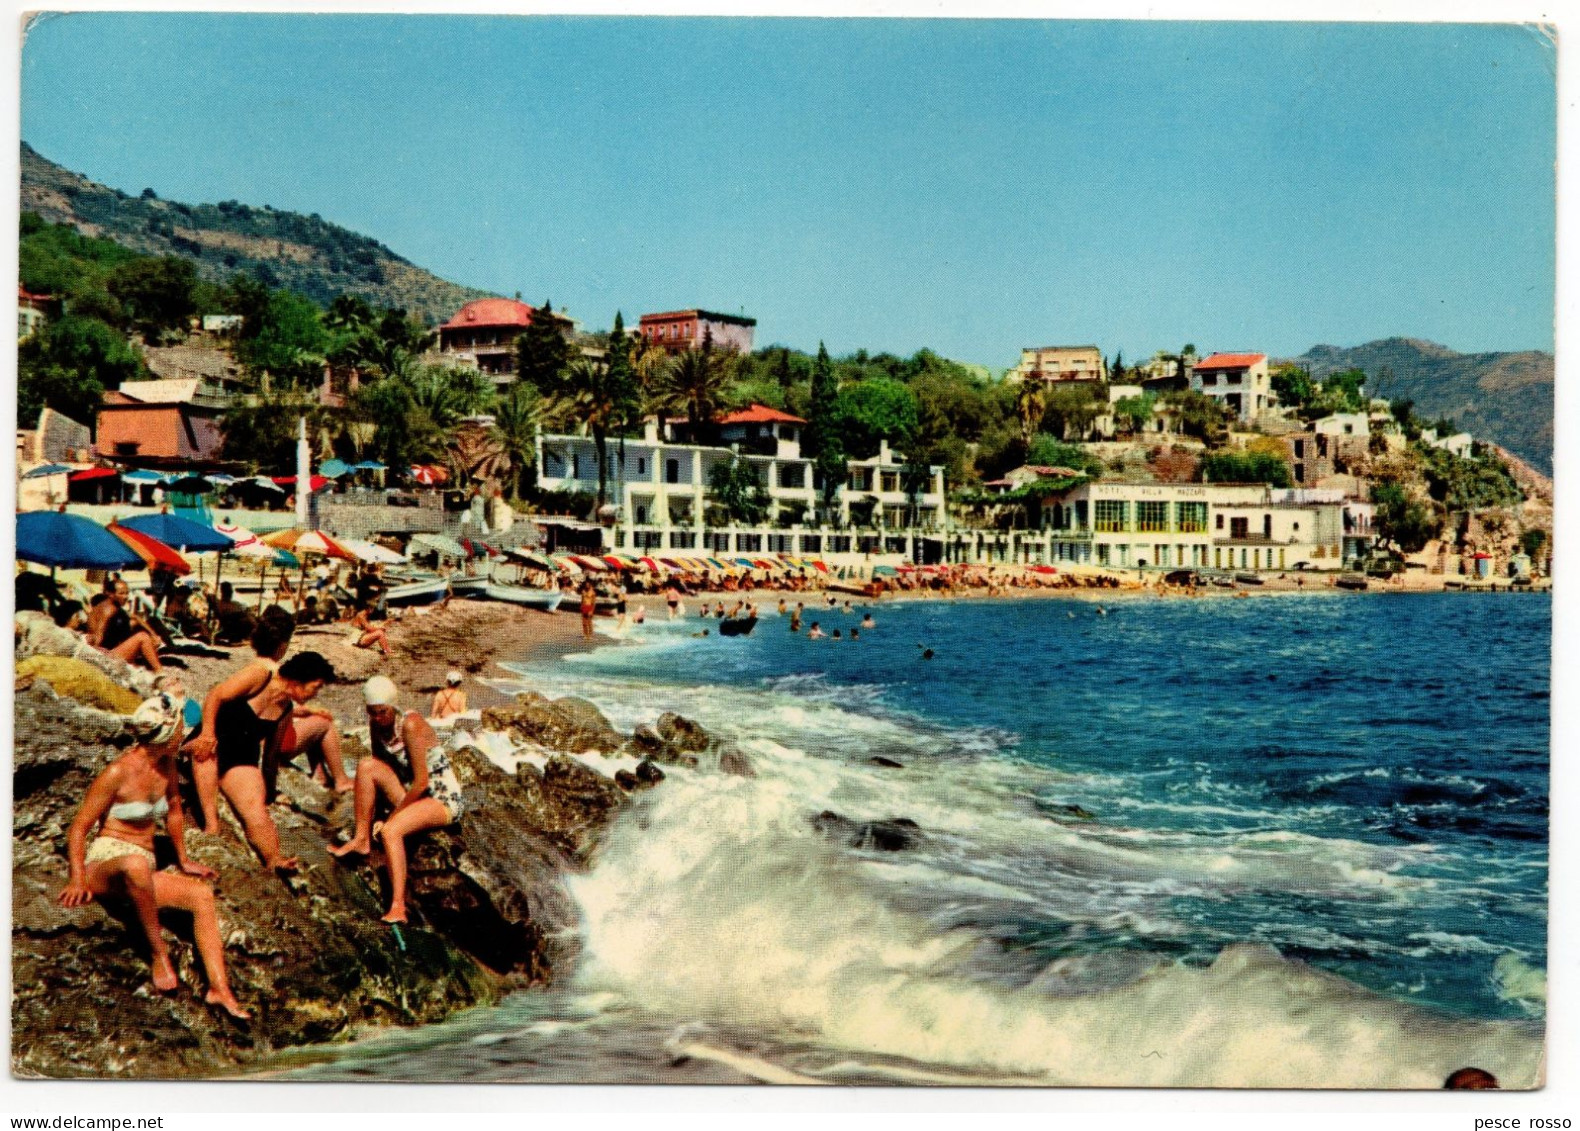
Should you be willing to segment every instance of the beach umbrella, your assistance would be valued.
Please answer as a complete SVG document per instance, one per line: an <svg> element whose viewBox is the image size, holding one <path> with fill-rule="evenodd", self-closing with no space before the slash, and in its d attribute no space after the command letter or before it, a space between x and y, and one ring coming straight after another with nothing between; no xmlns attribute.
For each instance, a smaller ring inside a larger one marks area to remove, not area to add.
<svg viewBox="0 0 1580 1131"><path fill-rule="evenodd" d="M409 474L411 478L420 485L431 486L441 484L449 480L448 472L441 468L430 465L417 465L410 468Z"/></svg>
<svg viewBox="0 0 1580 1131"><path fill-rule="evenodd" d="M365 460L352 465L352 470L370 470L379 471L386 470L386 465L377 461Z"/></svg>
<svg viewBox="0 0 1580 1131"><path fill-rule="evenodd" d="M464 560L471 556L466 548L459 542L444 535L427 533L416 533L411 536L410 543L456 559Z"/></svg>
<svg viewBox="0 0 1580 1131"><path fill-rule="evenodd" d="M187 476L164 482L161 484L167 493L191 495L207 494L214 487L211 481L202 476Z"/></svg>
<svg viewBox="0 0 1580 1131"><path fill-rule="evenodd" d="M342 545L338 539L321 530L306 530L293 527L271 533L260 540L269 546L290 551L298 557L307 554L314 554L351 561L357 560L356 555Z"/></svg>
<svg viewBox="0 0 1580 1131"><path fill-rule="evenodd" d="M744 558L736 558L733 564L741 566L748 570L750 570L758 568L757 563L750 559Z"/></svg>
<svg viewBox="0 0 1580 1131"><path fill-rule="evenodd" d="M105 529L128 546L138 557L142 567L152 569L156 566L179 575L185 575L191 572L191 568L176 550L155 538L112 522Z"/></svg>
<svg viewBox="0 0 1580 1131"><path fill-rule="evenodd" d="M644 567L650 571L655 572L659 572L661 567L657 561L649 556L644 556L636 560Z"/></svg>
<svg viewBox="0 0 1580 1131"><path fill-rule="evenodd" d="M233 484L237 481L236 477L225 474L211 474L206 477L216 486L227 486Z"/></svg>
<svg viewBox="0 0 1580 1131"><path fill-rule="evenodd" d="M571 555L572 559L585 571L592 572L606 572L611 568L598 558L580 555Z"/></svg>
<svg viewBox="0 0 1580 1131"><path fill-rule="evenodd" d="M776 563L762 559L757 559L755 562L756 567L762 569L770 571L780 567Z"/></svg>
<svg viewBox="0 0 1580 1131"><path fill-rule="evenodd" d="M322 462L318 470L320 475L333 479L337 479L351 472L352 467L340 459L330 459Z"/></svg>
<svg viewBox="0 0 1580 1131"><path fill-rule="evenodd" d="M811 560L808 564L826 574L830 572L828 567L822 560Z"/></svg>
<svg viewBox="0 0 1580 1131"><path fill-rule="evenodd" d="M309 493L316 493L330 484L331 480L321 475L311 475L309 479ZM298 481L298 476L287 476L273 477L272 482L277 486L286 488L295 487Z"/></svg>
<svg viewBox="0 0 1580 1131"><path fill-rule="evenodd" d="M614 555L604 555L599 560L611 568L617 570L627 570L630 568L625 561Z"/></svg>
<svg viewBox="0 0 1580 1131"><path fill-rule="evenodd" d="M556 555L553 559L558 568L566 572L575 573L580 573L585 572L577 561L570 555Z"/></svg>
<svg viewBox="0 0 1580 1131"><path fill-rule="evenodd" d="M1056 574L1060 571L1055 567L1041 564L1036 564L1028 567L1030 572L1042 574Z"/></svg>
<svg viewBox="0 0 1580 1131"><path fill-rule="evenodd" d="M21 478L30 479L70 473L77 470L69 466L56 463L50 463L33 469L25 473Z"/></svg>
<svg viewBox="0 0 1580 1131"><path fill-rule="evenodd" d="M405 564L408 560L406 556L388 548L366 540L341 538L339 544L352 552L362 561L385 564Z"/></svg>
<svg viewBox="0 0 1580 1131"><path fill-rule="evenodd" d="M235 540L209 526L175 514L162 513L151 515L138 515L119 522L121 526L156 539L161 542L185 552L229 551L235 546Z"/></svg>
<svg viewBox="0 0 1580 1131"><path fill-rule="evenodd" d="M61 511L30 512L17 515L16 554L18 559L52 567L113 570L142 568L143 558L124 542L98 524L80 516L68 514Z"/></svg>

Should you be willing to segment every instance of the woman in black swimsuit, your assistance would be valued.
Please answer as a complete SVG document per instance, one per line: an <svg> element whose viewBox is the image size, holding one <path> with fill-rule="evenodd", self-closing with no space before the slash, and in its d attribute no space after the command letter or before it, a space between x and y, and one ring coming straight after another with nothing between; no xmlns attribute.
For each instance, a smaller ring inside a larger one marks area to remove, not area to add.
<svg viewBox="0 0 1580 1131"><path fill-rule="evenodd" d="M266 809L273 795L284 722L290 718L296 706L310 701L334 674L329 662L316 652L302 652L283 662L263 690L250 699L237 699L221 704L215 722L214 735L221 789L242 821L248 840L258 852L266 869L292 870L298 865L295 858L281 858L278 832Z"/></svg>

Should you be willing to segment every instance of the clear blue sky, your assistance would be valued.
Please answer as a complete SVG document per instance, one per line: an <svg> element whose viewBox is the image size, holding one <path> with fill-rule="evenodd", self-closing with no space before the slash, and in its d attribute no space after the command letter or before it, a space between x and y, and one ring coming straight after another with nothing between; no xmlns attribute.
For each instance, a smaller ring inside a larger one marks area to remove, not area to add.
<svg viewBox="0 0 1580 1131"><path fill-rule="evenodd" d="M191 202L231 200L322 214L455 281L564 307L594 329L645 311L701 306L756 316L758 342L909 353L922 346L999 369L1014 363L1022 345L1092 342L1133 359L1182 344L1293 355L1316 343L1351 345L1395 334L1428 338L1463 351L1553 347L1555 52L1534 30L1511 26L297 16L124 13L54 16L32 27L23 56L23 137L48 158L120 189Z"/></svg>

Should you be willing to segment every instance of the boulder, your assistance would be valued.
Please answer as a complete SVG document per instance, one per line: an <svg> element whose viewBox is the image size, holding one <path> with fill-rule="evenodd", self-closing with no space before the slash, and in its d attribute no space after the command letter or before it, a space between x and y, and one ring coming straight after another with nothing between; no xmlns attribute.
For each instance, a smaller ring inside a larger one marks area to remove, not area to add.
<svg viewBox="0 0 1580 1131"><path fill-rule="evenodd" d="M485 709L482 716L483 729L503 732L518 740L563 753L613 753L627 742L594 706L586 701L569 697L552 701L535 693L527 692L518 696L513 705Z"/></svg>
<svg viewBox="0 0 1580 1131"><path fill-rule="evenodd" d="M711 740L709 733L697 723L672 712L664 712L657 721L655 730L665 746L665 760L678 761L677 755L700 752L707 749Z"/></svg>
<svg viewBox="0 0 1580 1131"><path fill-rule="evenodd" d="M891 852L905 850L916 846L921 840L921 831L916 822L908 818L894 818L872 821L858 821L826 809L811 820L818 833L854 848Z"/></svg>
<svg viewBox="0 0 1580 1131"><path fill-rule="evenodd" d="M142 702L142 697L118 684L101 668L78 659L58 655L36 654L16 663L16 680L18 685L35 680L40 680L50 685L58 695L69 697L84 705L121 715L131 715Z"/></svg>

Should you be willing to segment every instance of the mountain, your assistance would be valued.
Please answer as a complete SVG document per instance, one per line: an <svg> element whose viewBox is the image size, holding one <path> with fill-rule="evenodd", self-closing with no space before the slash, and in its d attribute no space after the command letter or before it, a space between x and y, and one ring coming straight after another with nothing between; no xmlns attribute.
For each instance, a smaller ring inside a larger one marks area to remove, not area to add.
<svg viewBox="0 0 1580 1131"><path fill-rule="evenodd" d="M21 208L54 223L69 223L86 235L103 237L143 253L181 256L195 261L202 277L221 282L237 272L251 272L271 286L292 288L325 305L340 294L355 294L381 306L401 308L433 324L447 319L465 302L491 294L444 280L404 259L379 242L312 215L254 207L234 201L192 205L159 199L149 190L134 198L48 161L24 142L21 147Z"/></svg>
<svg viewBox="0 0 1580 1131"><path fill-rule="evenodd" d="M1545 474L1551 476L1554 435L1554 357L1543 351L1461 354L1441 345L1419 339L1390 338L1350 348L1316 345L1294 361L1307 366L1316 380L1336 371L1358 368L1367 372L1367 391L1374 396L1414 400L1417 415L1431 420L1446 415L1479 439L1494 442L1514 452Z"/></svg>

